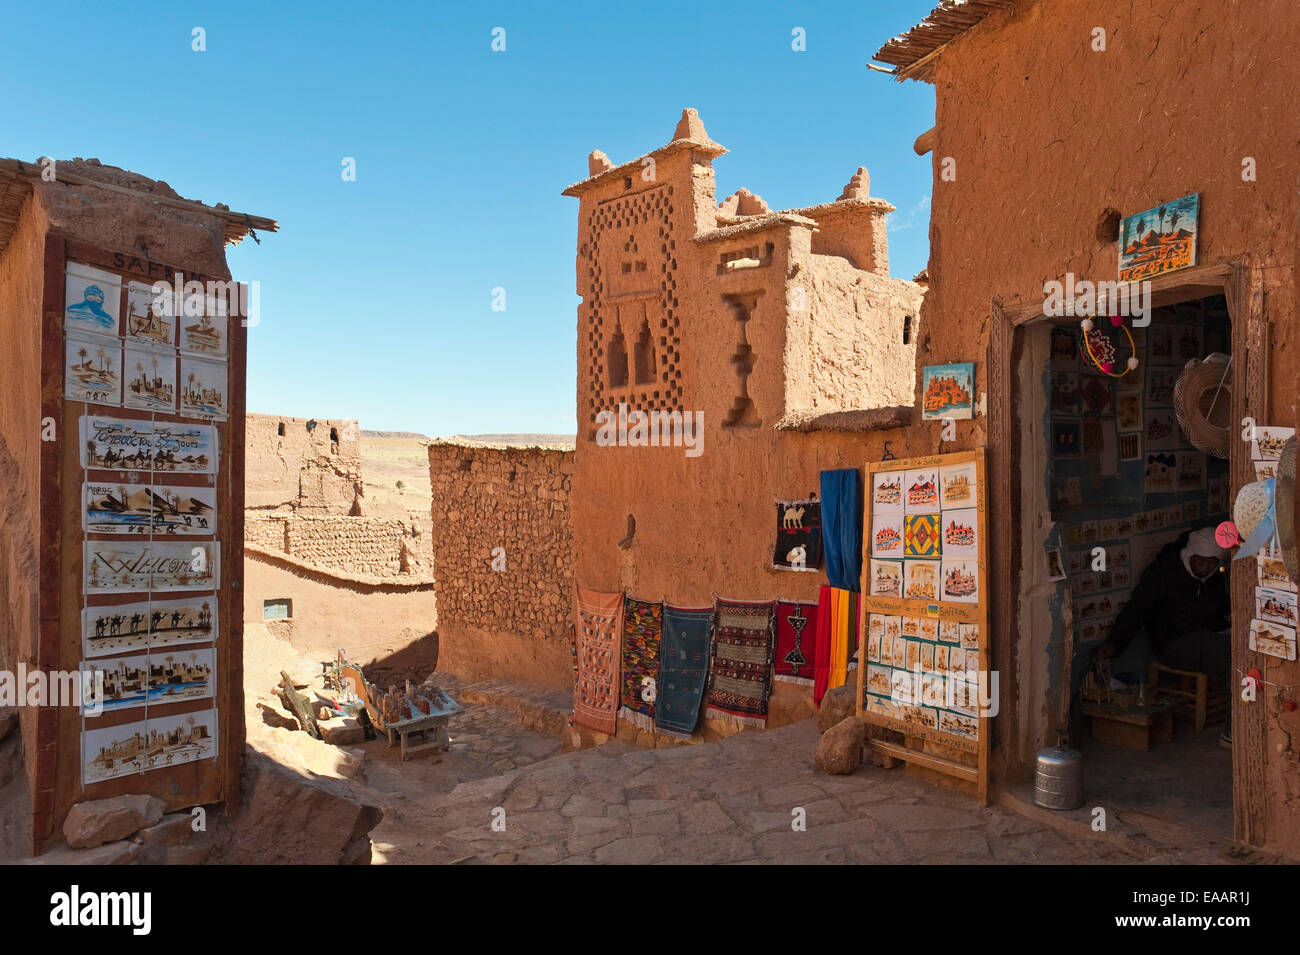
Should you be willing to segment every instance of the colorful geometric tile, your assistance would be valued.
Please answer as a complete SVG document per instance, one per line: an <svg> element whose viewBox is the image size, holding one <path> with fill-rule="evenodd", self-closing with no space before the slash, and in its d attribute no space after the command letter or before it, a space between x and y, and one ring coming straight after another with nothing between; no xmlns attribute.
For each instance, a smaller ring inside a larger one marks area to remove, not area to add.
<svg viewBox="0 0 1300 955"><path fill-rule="evenodd" d="M941 554L940 515L934 514L915 514L905 516L904 541L904 557L933 557Z"/></svg>

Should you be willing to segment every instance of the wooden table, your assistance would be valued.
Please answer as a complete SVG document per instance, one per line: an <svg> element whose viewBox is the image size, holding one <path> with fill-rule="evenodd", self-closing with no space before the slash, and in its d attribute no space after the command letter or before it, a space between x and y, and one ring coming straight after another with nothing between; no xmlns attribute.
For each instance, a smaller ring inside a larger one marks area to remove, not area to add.
<svg viewBox="0 0 1300 955"><path fill-rule="evenodd" d="M1170 742L1173 736L1173 713L1178 701L1167 699L1160 699L1144 707L1120 705L1087 701L1081 703L1081 713L1091 718L1091 731L1094 739L1117 746L1142 751L1150 750L1152 742Z"/></svg>
<svg viewBox="0 0 1300 955"><path fill-rule="evenodd" d="M446 725L452 716L463 712L463 708L445 692L432 687L422 687L414 694L430 708L428 713L422 712L410 697L405 701L403 718L376 726L386 733L390 746L395 746L400 737L402 761L406 761L410 754L434 748L444 751L449 750L450 741ZM419 736L424 742L414 744L410 738Z"/></svg>

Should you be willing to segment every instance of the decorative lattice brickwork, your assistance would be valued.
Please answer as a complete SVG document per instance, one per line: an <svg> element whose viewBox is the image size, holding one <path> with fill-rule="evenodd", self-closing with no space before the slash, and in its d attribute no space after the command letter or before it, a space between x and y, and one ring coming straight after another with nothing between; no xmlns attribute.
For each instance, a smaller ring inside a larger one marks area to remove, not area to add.
<svg viewBox="0 0 1300 955"><path fill-rule="evenodd" d="M682 408L680 316L677 294L677 254L673 231L673 185L665 185L603 202L592 211L589 222L591 239L579 250L585 275L586 322L580 333L585 353L586 374L591 385L585 411L593 429L596 414L625 402L631 408L646 410L673 410ZM648 325L650 353L638 363L634 351L644 325ZM653 368L653 380L647 380L645 369ZM611 368L625 369L622 375L611 374ZM615 348L623 348L621 359Z"/></svg>

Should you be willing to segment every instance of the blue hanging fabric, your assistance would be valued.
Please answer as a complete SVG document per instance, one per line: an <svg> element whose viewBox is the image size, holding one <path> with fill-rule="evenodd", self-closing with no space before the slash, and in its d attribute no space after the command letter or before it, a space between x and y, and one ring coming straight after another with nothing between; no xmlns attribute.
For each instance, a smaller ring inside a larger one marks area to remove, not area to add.
<svg viewBox="0 0 1300 955"><path fill-rule="evenodd" d="M831 586L855 592L859 591L862 565L862 515L863 497L861 477L857 469L826 470L820 471L820 487L823 543L827 577Z"/></svg>

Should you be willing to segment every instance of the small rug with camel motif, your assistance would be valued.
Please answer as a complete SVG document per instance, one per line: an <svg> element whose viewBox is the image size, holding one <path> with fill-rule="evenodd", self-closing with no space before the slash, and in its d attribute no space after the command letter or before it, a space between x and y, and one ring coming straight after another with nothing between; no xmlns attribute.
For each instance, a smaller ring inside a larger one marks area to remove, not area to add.
<svg viewBox="0 0 1300 955"><path fill-rule="evenodd" d="M815 495L807 499L790 501L776 501L776 541L772 565L774 569L815 572L821 567L823 558L823 546L820 502Z"/></svg>

